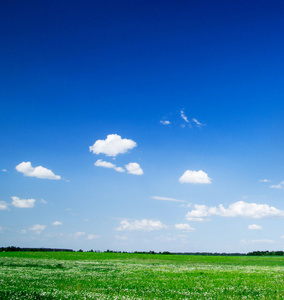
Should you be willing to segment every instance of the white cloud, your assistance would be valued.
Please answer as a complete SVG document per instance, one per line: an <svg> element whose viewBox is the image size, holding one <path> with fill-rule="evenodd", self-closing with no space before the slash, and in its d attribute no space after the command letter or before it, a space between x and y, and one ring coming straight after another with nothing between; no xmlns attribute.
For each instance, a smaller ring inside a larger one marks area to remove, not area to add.
<svg viewBox="0 0 284 300"><path fill-rule="evenodd" d="M114 168L115 166L115 165L109 162L104 161L101 159L98 160L93 164L98 167L110 168Z"/></svg>
<svg viewBox="0 0 284 300"><path fill-rule="evenodd" d="M8 203L7 203L4 201L0 201L0 210L8 210Z"/></svg>
<svg viewBox="0 0 284 300"><path fill-rule="evenodd" d="M192 221L203 221L207 218L212 216L229 217L244 217L257 219L271 217L284 217L284 211L276 209L277 208L265 204L247 203L243 201L239 201L232 204L226 209L221 203L218 207L211 207L204 205L194 205L195 209L191 211L186 214L186 219Z"/></svg>
<svg viewBox="0 0 284 300"><path fill-rule="evenodd" d="M101 159L98 160L93 164L98 167L111 168L118 172L125 172L125 170L124 169L120 167L116 167L116 165L112 163L104 161Z"/></svg>
<svg viewBox="0 0 284 300"><path fill-rule="evenodd" d="M270 188L277 189L283 189L283 186L280 184L276 185L271 185Z"/></svg>
<svg viewBox="0 0 284 300"><path fill-rule="evenodd" d="M263 183L271 182L271 180L267 179L262 179L258 181L261 182L265 182Z"/></svg>
<svg viewBox="0 0 284 300"><path fill-rule="evenodd" d="M165 121L161 120L160 123L164 125L169 125L172 123L170 121L166 120Z"/></svg>
<svg viewBox="0 0 284 300"><path fill-rule="evenodd" d="M151 199L165 201L180 202L185 202L184 200L180 200L173 198L164 197L156 196L151 196Z"/></svg>
<svg viewBox="0 0 284 300"><path fill-rule="evenodd" d="M186 170L183 175L179 178L179 182L184 183L204 184L209 184L213 183L211 181L212 179L208 177L208 175L204 172L202 170L196 171Z"/></svg>
<svg viewBox="0 0 284 300"><path fill-rule="evenodd" d="M55 180L59 180L62 178L58 175L55 175L52 171L41 166L35 167L35 168L31 166L31 162L23 162L16 166L16 170L19 172L24 174L24 176L40 178L45 179Z"/></svg>
<svg viewBox="0 0 284 300"><path fill-rule="evenodd" d="M93 144L94 145L89 147L90 152L93 152L94 154L98 154L102 153L108 156L113 156L115 157L116 155L124 153L131 149L132 149L137 146L136 142L130 139L122 139L120 135L114 134L110 134L109 136L108 134L106 140L98 140Z"/></svg>
<svg viewBox="0 0 284 300"><path fill-rule="evenodd" d="M203 126L205 126L205 124L200 123L197 119L193 118L192 120L198 127Z"/></svg>
<svg viewBox="0 0 284 300"><path fill-rule="evenodd" d="M87 234L84 232L76 232L74 235L75 238L78 238L83 236Z"/></svg>
<svg viewBox="0 0 284 300"><path fill-rule="evenodd" d="M176 224L174 225L175 229L179 230L190 231L190 232L195 231L195 228L192 227L188 224Z"/></svg>
<svg viewBox="0 0 284 300"><path fill-rule="evenodd" d="M251 230L261 230L262 228L263 227L255 224L252 224L248 226L248 229Z"/></svg>
<svg viewBox="0 0 284 300"><path fill-rule="evenodd" d="M11 197L13 201L12 200L12 204L14 207L21 208L33 208L35 204L36 199L21 199L18 197L15 196Z"/></svg>
<svg viewBox="0 0 284 300"><path fill-rule="evenodd" d="M126 165L125 166L129 174L139 175L143 175L143 171L138 163L132 162Z"/></svg>
<svg viewBox="0 0 284 300"><path fill-rule="evenodd" d="M50 225L57 226L63 225L63 223L59 221L55 221Z"/></svg>
<svg viewBox="0 0 284 300"><path fill-rule="evenodd" d="M87 236L88 241L89 240L91 240L100 238L100 236L99 235L89 234Z"/></svg>
<svg viewBox="0 0 284 300"><path fill-rule="evenodd" d="M2 172L7 172L7 170L6 169L2 169Z"/></svg>
<svg viewBox="0 0 284 300"><path fill-rule="evenodd" d="M190 123L183 110L180 111L181 117L185 122Z"/></svg>
<svg viewBox="0 0 284 300"><path fill-rule="evenodd" d="M158 221L144 219L140 221L136 220L132 221L129 221L125 219L120 222L120 226L115 230L122 231L133 231L137 230L150 231L164 229L168 227L162 223L163 222L156 220Z"/></svg>
<svg viewBox="0 0 284 300"><path fill-rule="evenodd" d="M33 231L37 234L41 234L41 233L44 229L45 231L46 225L34 224L36 225L34 225L28 229L32 231Z"/></svg>

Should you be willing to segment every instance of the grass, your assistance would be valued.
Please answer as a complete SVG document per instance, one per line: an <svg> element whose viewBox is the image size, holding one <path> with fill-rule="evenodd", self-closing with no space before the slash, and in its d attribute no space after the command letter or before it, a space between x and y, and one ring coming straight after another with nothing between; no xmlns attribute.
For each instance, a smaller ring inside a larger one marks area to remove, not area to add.
<svg viewBox="0 0 284 300"><path fill-rule="evenodd" d="M207 299L284 299L284 257L213 256L154 255L138 254L100 253L39 252L11 252L9 253L0 253L0 299Z"/></svg>

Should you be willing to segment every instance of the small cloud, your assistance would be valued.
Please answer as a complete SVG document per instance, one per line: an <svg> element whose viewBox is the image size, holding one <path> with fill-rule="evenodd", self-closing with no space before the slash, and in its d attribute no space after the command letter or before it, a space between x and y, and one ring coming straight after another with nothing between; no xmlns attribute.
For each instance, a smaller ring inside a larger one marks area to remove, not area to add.
<svg viewBox="0 0 284 300"><path fill-rule="evenodd" d="M169 125L172 123L170 121L166 120L165 121L161 120L160 123L164 125Z"/></svg>
<svg viewBox="0 0 284 300"><path fill-rule="evenodd" d="M113 169L118 172L125 172L125 170L124 169L120 167L116 167L116 165L112 163L104 161L101 159L97 160L94 164L95 166L100 167L109 168Z"/></svg>
<svg viewBox="0 0 284 300"><path fill-rule="evenodd" d="M184 110L182 110L180 111L181 117L186 123L190 123L184 112Z"/></svg>
<svg viewBox="0 0 284 300"><path fill-rule="evenodd" d="M47 204L48 202L43 199L40 199L39 202L43 204Z"/></svg>
<svg viewBox="0 0 284 300"><path fill-rule="evenodd" d="M118 155L118 154L122 154L132 149L137 146L136 142L130 139L122 139L120 135L115 134L111 134L106 136L108 137L104 140L97 140L93 145L89 147L90 152L92 152L95 154L100 154L100 153L104 154L108 156L112 156L114 157Z"/></svg>
<svg viewBox="0 0 284 300"><path fill-rule="evenodd" d="M36 225L34 225L28 229L32 231L33 231L37 234L41 234L41 233L44 229L45 231L46 225L34 224Z"/></svg>
<svg viewBox="0 0 284 300"><path fill-rule="evenodd" d="M271 182L271 180L267 179L263 179L259 180L259 182L268 183L266 182Z"/></svg>
<svg viewBox="0 0 284 300"><path fill-rule="evenodd" d="M12 204L14 207L21 208L33 208L35 204L36 199L21 199L18 197L15 196L11 197L13 201L12 200Z"/></svg>
<svg viewBox="0 0 284 300"><path fill-rule="evenodd" d="M74 235L75 238L78 238L83 236L87 234L84 232L76 232Z"/></svg>
<svg viewBox="0 0 284 300"><path fill-rule="evenodd" d="M132 221L129 221L125 219L120 222L120 226L115 230L122 231L134 231L138 230L147 231L159 230L167 228L167 226L162 223L163 222L156 220L158 221L144 219L140 221L136 220Z"/></svg>
<svg viewBox="0 0 284 300"><path fill-rule="evenodd" d="M139 175L143 175L143 171L138 163L132 162L126 165L125 166L129 174Z"/></svg>
<svg viewBox="0 0 284 300"><path fill-rule="evenodd" d="M193 118L192 120L198 127L205 126L207 125L205 124L200 123L197 119Z"/></svg>
<svg viewBox="0 0 284 300"><path fill-rule="evenodd" d="M189 224L176 224L174 225L175 229L180 230L192 232L195 231L195 228L191 227Z"/></svg>
<svg viewBox="0 0 284 300"><path fill-rule="evenodd" d="M22 234L26 234L27 232L28 231L24 229L19 232Z"/></svg>
<svg viewBox="0 0 284 300"><path fill-rule="evenodd" d="M99 235L89 234L87 236L88 241L89 240L91 240L100 238L100 236Z"/></svg>
<svg viewBox="0 0 284 300"><path fill-rule="evenodd" d="M270 188L275 189L283 189L283 188L282 184L278 184L276 185L271 185Z"/></svg>
<svg viewBox="0 0 284 300"><path fill-rule="evenodd" d="M17 171L24 174L24 176L33 177L44 179L56 180L60 180L62 178L58 175L55 175L52 171L41 166L35 167L35 168L31 166L31 162L23 162L21 163L15 167Z"/></svg>
<svg viewBox="0 0 284 300"><path fill-rule="evenodd" d="M262 228L263 227L255 224L251 224L253 225L249 225L248 228L250 230L261 230Z"/></svg>
<svg viewBox="0 0 284 300"><path fill-rule="evenodd" d="M84 222L88 222L90 220L88 219L83 219Z"/></svg>
<svg viewBox="0 0 284 300"><path fill-rule="evenodd" d="M50 225L57 226L63 225L63 223L59 221L55 221Z"/></svg>
<svg viewBox="0 0 284 300"><path fill-rule="evenodd" d="M211 181L212 179L208 177L208 175L204 172L202 170L196 171L186 170L183 175L179 178L179 182L184 183L203 184L209 184L213 183Z"/></svg>
<svg viewBox="0 0 284 300"><path fill-rule="evenodd" d="M4 201L0 201L0 210L8 210L8 203L7 203Z"/></svg>
<svg viewBox="0 0 284 300"><path fill-rule="evenodd" d="M184 200L180 200L173 198L164 197L156 196L151 196L151 199L165 201L180 202L185 202Z"/></svg>
<svg viewBox="0 0 284 300"><path fill-rule="evenodd" d="M2 172L7 172L7 170L6 169L2 169Z"/></svg>

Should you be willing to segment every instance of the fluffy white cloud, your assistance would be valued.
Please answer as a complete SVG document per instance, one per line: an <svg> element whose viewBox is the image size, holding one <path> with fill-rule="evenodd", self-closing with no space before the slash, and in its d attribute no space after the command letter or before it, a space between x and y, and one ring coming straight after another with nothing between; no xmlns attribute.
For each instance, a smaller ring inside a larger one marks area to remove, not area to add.
<svg viewBox="0 0 284 300"><path fill-rule="evenodd" d="M173 198L164 197L156 196L151 196L151 199L165 201L180 202L185 202L184 200L180 200Z"/></svg>
<svg viewBox="0 0 284 300"><path fill-rule="evenodd" d="M16 170L19 172L24 174L24 176L40 178L44 179L59 180L62 178L58 175L55 175L52 171L41 166L35 167L35 168L31 166L31 162L23 162L16 166Z"/></svg>
<svg viewBox="0 0 284 300"><path fill-rule="evenodd" d="M63 225L63 223L59 221L55 221L50 225L57 226Z"/></svg>
<svg viewBox="0 0 284 300"><path fill-rule="evenodd" d="M7 203L4 201L0 201L0 210L7 210L8 208L8 203Z"/></svg>
<svg viewBox="0 0 284 300"><path fill-rule="evenodd" d="M186 170L183 175L179 178L179 182L184 183L205 184L211 184L211 178L209 178L207 174L201 170L197 171L196 171Z"/></svg>
<svg viewBox="0 0 284 300"><path fill-rule="evenodd" d="M211 207L204 205L194 205L195 209L191 211L186 214L186 219L193 221L203 221L207 218L212 216L231 217L244 217L257 219L271 217L284 217L284 211L275 208L266 204L248 203L243 201L239 201L232 204L226 209L221 203L218 207Z"/></svg>
<svg viewBox="0 0 284 300"><path fill-rule="evenodd" d="M139 175L143 175L143 171L138 163L132 162L126 165L125 166L125 167L127 170L129 174Z"/></svg>
<svg viewBox="0 0 284 300"><path fill-rule="evenodd" d="M174 225L175 229L180 230L187 231L191 231L189 232L195 231L195 228L192 227L188 224L176 224Z"/></svg>
<svg viewBox="0 0 284 300"><path fill-rule="evenodd" d="M140 221L136 220L132 221L129 221L125 219L120 222L120 226L115 230L122 231L133 231L137 230L148 231L158 230L167 228L167 226L162 223L163 222L156 220L158 221L144 219Z"/></svg>
<svg viewBox="0 0 284 300"><path fill-rule="evenodd" d="M166 120L165 121L161 120L160 123L164 125L169 125L172 123L170 121Z"/></svg>
<svg viewBox="0 0 284 300"><path fill-rule="evenodd" d="M13 201L12 200L12 204L14 207L21 208L30 208L34 207L35 203L36 200L34 199L21 199L18 197L15 196L11 197Z"/></svg>
<svg viewBox="0 0 284 300"><path fill-rule="evenodd" d="M262 228L263 227L255 224L252 224L248 226L248 229L251 230L261 230Z"/></svg>
<svg viewBox="0 0 284 300"><path fill-rule="evenodd" d="M2 172L7 172L7 170L6 169L2 169Z"/></svg>
<svg viewBox="0 0 284 300"><path fill-rule="evenodd" d="M124 153L131 149L132 149L137 146L136 142L130 139L122 139L120 135L115 134L111 134L106 136L108 137L104 140L97 140L93 145L89 147L90 152L93 152L94 154L98 154L102 153L108 156L116 156L116 155Z"/></svg>
<svg viewBox="0 0 284 300"><path fill-rule="evenodd" d="M98 160L93 164L98 167L111 168L117 171L118 172L125 172L125 170L124 169L120 167L116 167L116 165L112 163L104 161L101 159Z"/></svg>
<svg viewBox="0 0 284 300"><path fill-rule="evenodd" d="M32 231L33 231L37 234L41 234L41 233L44 229L45 231L46 225L34 224L36 225L34 225L28 229Z"/></svg>

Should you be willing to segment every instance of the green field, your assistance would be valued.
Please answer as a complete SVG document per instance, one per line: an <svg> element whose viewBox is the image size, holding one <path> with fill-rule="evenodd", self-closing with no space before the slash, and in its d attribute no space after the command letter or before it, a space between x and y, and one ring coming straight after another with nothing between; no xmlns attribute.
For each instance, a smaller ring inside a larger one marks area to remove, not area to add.
<svg viewBox="0 0 284 300"><path fill-rule="evenodd" d="M284 257L216 256L200 256L131 254L109 253L49 252L2 252L0 256L0 299L284 299Z"/></svg>

